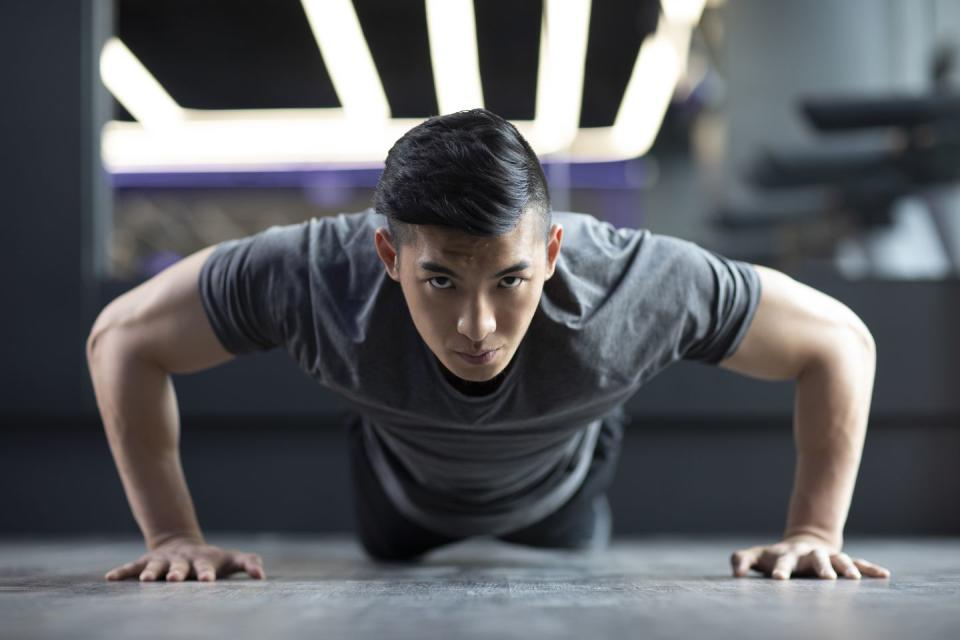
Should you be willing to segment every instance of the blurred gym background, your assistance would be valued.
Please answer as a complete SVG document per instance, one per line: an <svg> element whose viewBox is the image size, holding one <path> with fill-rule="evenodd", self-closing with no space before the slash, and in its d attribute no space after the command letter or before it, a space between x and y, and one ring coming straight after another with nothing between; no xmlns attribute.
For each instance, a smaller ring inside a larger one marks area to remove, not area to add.
<svg viewBox="0 0 960 640"><path fill-rule="evenodd" d="M953 534L960 532L960 392L960 69L960 3L953 0L408 0L200 1L88 0L56 3L5 2L0 20L3 222L0 399L0 535L136 532L104 435L85 363L84 341L97 314L110 300L199 248L276 225L366 208L392 140L424 117L481 104L516 123L543 157L555 209L587 212L613 223L682 237L734 258L773 266L842 300L866 321L878 343L878 367L869 434L846 533ZM616 534L781 532L793 472L792 385L752 381L712 367L681 362L654 380L626 406L632 418L612 495ZM312 532L349 531L352 525L343 428L345 406L279 351L240 358L215 370L174 378L181 412L183 464L205 530Z"/></svg>

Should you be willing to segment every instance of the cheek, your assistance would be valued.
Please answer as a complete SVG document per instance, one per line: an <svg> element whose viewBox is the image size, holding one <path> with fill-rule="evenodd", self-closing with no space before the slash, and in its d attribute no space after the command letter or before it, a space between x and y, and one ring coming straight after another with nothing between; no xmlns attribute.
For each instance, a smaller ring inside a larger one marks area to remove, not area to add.
<svg viewBox="0 0 960 640"><path fill-rule="evenodd" d="M524 330L531 320L538 306L540 297L538 291L518 296L509 304L504 306L499 323L505 332L515 332Z"/></svg>
<svg viewBox="0 0 960 640"><path fill-rule="evenodd" d="M448 305L444 305L428 292L417 290L418 283L414 283L411 287L405 287L405 295L410 312L416 326L424 337L433 336L442 336L445 326L450 324L451 311Z"/></svg>

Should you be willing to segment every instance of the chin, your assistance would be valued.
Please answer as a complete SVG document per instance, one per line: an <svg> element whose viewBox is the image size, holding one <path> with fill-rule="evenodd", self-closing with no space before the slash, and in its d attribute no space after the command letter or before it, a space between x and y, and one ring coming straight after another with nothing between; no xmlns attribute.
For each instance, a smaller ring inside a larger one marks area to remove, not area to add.
<svg viewBox="0 0 960 640"><path fill-rule="evenodd" d="M485 366L472 366L454 361L447 364L447 368L459 378L472 382L485 382L493 379L506 368L502 363L498 362Z"/></svg>

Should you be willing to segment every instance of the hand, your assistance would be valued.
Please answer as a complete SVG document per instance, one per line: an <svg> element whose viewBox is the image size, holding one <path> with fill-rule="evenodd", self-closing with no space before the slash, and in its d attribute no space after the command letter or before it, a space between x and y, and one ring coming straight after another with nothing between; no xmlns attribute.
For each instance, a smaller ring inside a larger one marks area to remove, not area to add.
<svg viewBox="0 0 960 640"><path fill-rule="evenodd" d="M205 543L201 540L190 538L178 538L167 541L141 556L138 560L116 567L105 574L106 580L121 580L138 576L140 581L153 581L163 577L170 582L181 581L194 577L199 581L214 581L218 577L224 577L243 570L255 579L265 579L261 556L255 554L223 549Z"/></svg>
<svg viewBox="0 0 960 640"><path fill-rule="evenodd" d="M732 554L731 560L734 576L739 577L746 576L751 569L761 572L768 577L784 580L788 579L793 575L798 576L807 575L832 580L837 579L838 574L850 579L859 579L863 576L882 578L887 578L891 575L889 570L862 559L852 559L838 548L812 536L789 536L777 544L766 546L762 545L740 550Z"/></svg>

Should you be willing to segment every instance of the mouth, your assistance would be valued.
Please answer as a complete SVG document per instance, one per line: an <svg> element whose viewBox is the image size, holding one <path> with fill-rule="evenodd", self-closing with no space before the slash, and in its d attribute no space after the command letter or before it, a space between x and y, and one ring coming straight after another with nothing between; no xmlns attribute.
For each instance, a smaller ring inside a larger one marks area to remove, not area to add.
<svg viewBox="0 0 960 640"><path fill-rule="evenodd" d="M465 361L470 364L477 365L488 364L500 353L500 348L495 349L479 352L464 352L456 351L457 355L461 357Z"/></svg>

